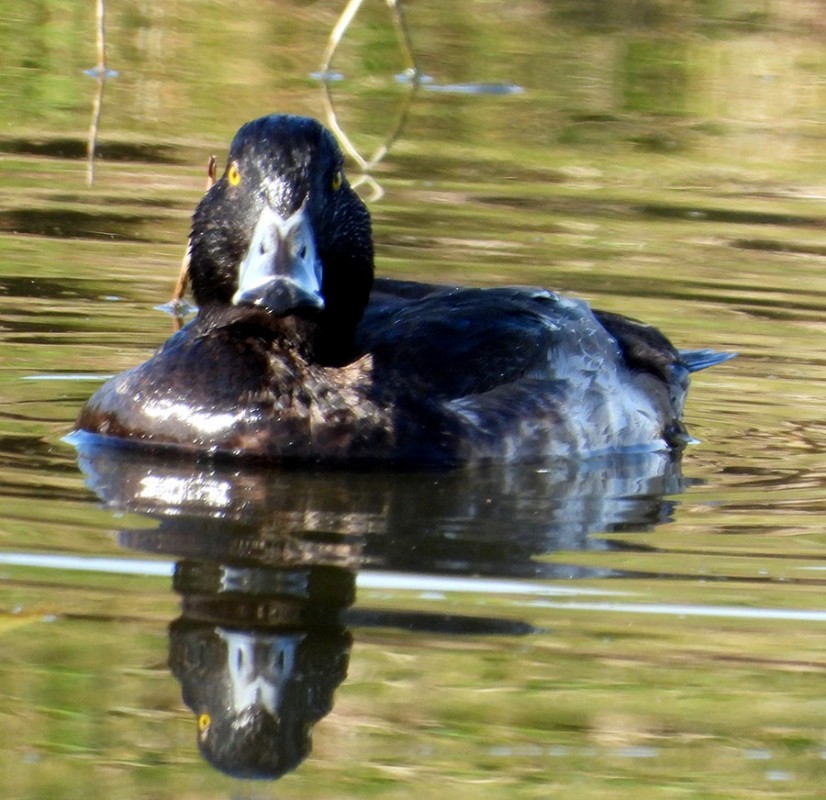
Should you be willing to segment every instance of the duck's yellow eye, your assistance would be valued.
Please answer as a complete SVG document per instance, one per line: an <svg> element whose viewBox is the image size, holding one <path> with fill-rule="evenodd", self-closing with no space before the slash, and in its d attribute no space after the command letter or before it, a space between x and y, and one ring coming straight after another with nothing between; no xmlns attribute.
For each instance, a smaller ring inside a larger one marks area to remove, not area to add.
<svg viewBox="0 0 826 800"><path fill-rule="evenodd" d="M229 167L227 173L227 179L229 184L234 187L239 185L241 181L241 175L238 169L236 164L233 162Z"/></svg>
<svg viewBox="0 0 826 800"><path fill-rule="evenodd" d="M331 184L332 190L336 191L340 188L343 182L343 175L341 170L337 170L332 179Z"/></svg>
<svg viewBox="0 0 826 800"><path fill-rule="evenodd" d="M207 713L203 713L199 715L197 723L198 725L198 729L201 734L205 733L210 727L211 719L210 715Z"/></svg>

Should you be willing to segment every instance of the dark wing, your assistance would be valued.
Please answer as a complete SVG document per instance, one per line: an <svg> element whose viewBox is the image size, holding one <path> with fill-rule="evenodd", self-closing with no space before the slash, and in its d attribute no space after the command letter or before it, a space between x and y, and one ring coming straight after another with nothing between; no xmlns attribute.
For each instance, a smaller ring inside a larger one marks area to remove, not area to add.
<svg viewBox="0 0 826 800"><path fill-rule="evenodd" d="M544 290L524 289L470 289L381 280L376 287L357 333L357 350L373 354L376 381L381 385L397 387L397 391L443 399L448 399L483 393L531 375L547 376L550 350L559 336L565 314L556 296Z"/></svg>
<svg viewBox="0 0 826 800"><path fill-rule="evenodd" d="M445 288L384 282L371 300L359 333L361 347L372 354L377 387L393 387L393 402L402 409L408 397L417 411L409 417L420 421L426 397L434 413L433 428L448 448L453 424L456 453L470 442L475 452L496 458L511 458L513 453L560 457L593 452L613 446L638 446L664 439L677 446L688 439L679 421L690 371L680 354L658 330L618 315L593 312L585 302L530 288L484 289ZM445 421L440 427L437 421L441 412Z"/></svg>

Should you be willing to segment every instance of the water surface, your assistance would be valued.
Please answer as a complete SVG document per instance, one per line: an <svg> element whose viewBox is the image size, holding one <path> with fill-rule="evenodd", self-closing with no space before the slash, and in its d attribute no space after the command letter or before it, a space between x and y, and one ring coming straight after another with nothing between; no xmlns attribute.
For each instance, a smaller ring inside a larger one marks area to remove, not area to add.
<svg viewBox="0 0 826 800"><path fill-rule="evenodd" d="M95 21L92 3L8 4L1 18L4 127L0 133L0 438L0 720L0 784L8 798L166 798L441 797L456 790L481 798L821 798L826 765L826 641L824 508L826 241L826 64L820 8L804 2L746 3L417 3L403 8L412 49L406 53L386 4L364 3L321 77L325 48L343 7L325 0L308 4L107 4L107 80L95 80ZM348 172L371 204L381 274L482 285L540 284L659 325L681 346L737 350L738 359L696 376L685 416L697 443L676 459L661 455L587 463L398 474L270 470L153 459L64 439L82 403L105 377L140 361L171 333L172 319L154 307L169 300L210 153L220 159L239 124L273 110L311 114L337 126L353 148ZM93 184L89 186L87 136L98 111ZM277 710L278 723L247 710L251 700Z"/></svg>

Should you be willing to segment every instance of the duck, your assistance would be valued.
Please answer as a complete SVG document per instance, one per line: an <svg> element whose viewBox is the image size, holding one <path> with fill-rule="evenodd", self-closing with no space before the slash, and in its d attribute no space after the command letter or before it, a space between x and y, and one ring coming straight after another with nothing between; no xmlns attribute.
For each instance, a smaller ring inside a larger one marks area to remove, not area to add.
<svg viewBox="0 0 826 800"><path fill-rule="evenodd" d="M231 143L224 172L195 208L191 226L189 279L198 314L162 345L147 361L106 381L84 405L75 429L113 443L212 457L246 458L282 464L455 466L470 463L589 458L598 454L682 449L691 440L682 418L690 374L732 357L728 352L677 349L659 330L629 317L593 309L587 302L538 287L469 287L375 277L371 214L345 175L343 154L331 132L315 119L274 113L242 125Z"/></svg>

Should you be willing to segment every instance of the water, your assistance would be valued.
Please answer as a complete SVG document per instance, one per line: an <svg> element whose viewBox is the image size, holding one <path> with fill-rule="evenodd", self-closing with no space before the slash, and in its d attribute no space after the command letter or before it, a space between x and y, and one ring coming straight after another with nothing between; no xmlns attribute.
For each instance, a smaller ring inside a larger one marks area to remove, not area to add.
<svg viewBox="0 0 826 800"><path fill-rule="evenodd" d="M820 798L826 767L823 679L826 662L824 495L826 364L823 360L826 64L820 8L803 2L743 3L416 3L404 8L413 52L407 53L386 5L366 2L345 31L321 83L325 47L343 7L325 1L312 4L107 4L106 83L83 73L96 65L93 5L56 2L10 7L1 16L4 127L0 133L0 338L0 638L0 785L8 798L163 798L442 797L455 790L481 798ZM171 332L172 319L154 308L169 299L211 152L220 159L240 123L273 110L314 114L337 126L352 146L350 175L370 201L382 274L485 285L540 283L661 326L680 346L738 350L739 358L695 377L686 417L697 443L676 460L656 455L591 463L398 474L276 470L155 460L64 439L81 405L103 378L140 361ZM280 713L278 727L239 711L252 696ZM98 113L94 183L89 187L86 137ZM226 771L286 774L277 781L231 777Z"/></svg>

